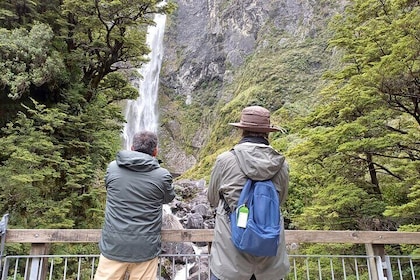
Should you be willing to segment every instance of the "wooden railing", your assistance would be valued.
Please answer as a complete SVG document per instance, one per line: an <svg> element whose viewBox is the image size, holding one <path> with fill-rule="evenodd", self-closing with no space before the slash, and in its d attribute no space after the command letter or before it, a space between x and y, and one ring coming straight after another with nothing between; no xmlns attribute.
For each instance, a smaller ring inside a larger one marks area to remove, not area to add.
<svg viewBox="0 0 420 280"><path fill-rule="evenodd" d="M420 232L370 231L331 231L309 230L285 230L286 244L317 243L354 244L365 244L366 251L366 255L371 256L382 256L385 254L384 249L384 245L389 244L420 244ZM45 254L48 250L49 244L54 243L95 243L99 241L101 229L8 229L6 233L6 243L31 243L32 247L31 254ZM213 229L185 229L183 230L162 230L162 242L211 242L213 238Z"/></svg>
<svg viewBox="0 0 420 280"><path fill-rule="evenodd" d="M285 230L286 244L297 243L339 243L362 244L420 244L420 232L371 231L333 231L311 230ZM99 241L101 229L8 229L6 233L6 243L39 243L94 243ZM162 230L162 241L167 242L211 242L213 237L213 229L185 229L183 230Z"/></svg>
<svg viewBox="0 0 420 280"><path fill-rule="evenodd" d="M366 255L370 256L369 261L372 268L378 267L379 270L372 269L370 277L377 280L384 279L381 275L385 275L386 269L382 269L378 264L383 262L385 256L384 245L389 244L420 244L420 232L401 232L379 231L329 231L307 230L285 230L286 244L318 243L343 244L365 244L366 251ZM31 268L30 275L44 275L47 271L46 267L43 267L40 255L48 255L51 243L97 243L100 237L101 229L7 229L5 237L6 244L11 243L31 243L31 255L35 256L31 261ZM183 230L162 230L162 242L207 242L211 244L213 237L213 229L185 229Z"/></svg>

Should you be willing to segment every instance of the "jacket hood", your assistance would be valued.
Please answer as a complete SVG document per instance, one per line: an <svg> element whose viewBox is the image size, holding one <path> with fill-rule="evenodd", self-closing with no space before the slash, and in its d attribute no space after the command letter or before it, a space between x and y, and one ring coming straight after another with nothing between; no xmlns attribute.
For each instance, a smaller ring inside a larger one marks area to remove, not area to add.
<svg viewBox="0 0 420 280"><path fill-rule="evenodd" d="M118 166L123 167L135 171L147 172L159 168L160 166L158 160L150 155L140 152L124 150L117 153L116 161Z"/></svg>
<svg viewBox="0 0 420 280"><path fill-rule="evenodd" d="M264 180L271 179L281 168L285 161L284 156L268 145L263 144L249 143L242 143L235 146L234 149L236 158L242 172L248 177L254 180Z"/></svg>

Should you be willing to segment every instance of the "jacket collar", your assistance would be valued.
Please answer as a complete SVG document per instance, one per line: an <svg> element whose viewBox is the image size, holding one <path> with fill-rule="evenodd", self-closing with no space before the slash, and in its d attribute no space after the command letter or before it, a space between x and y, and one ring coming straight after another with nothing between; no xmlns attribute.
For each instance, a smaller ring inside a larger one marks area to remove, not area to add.
<svg viewBox="0 0 420 280"><path fill-rule="evenodd" d="M251 143L262 144L269 145L269 144L268 140L263 137L248 136L244 136L240 141L239 144L246 143Z"/></svg>

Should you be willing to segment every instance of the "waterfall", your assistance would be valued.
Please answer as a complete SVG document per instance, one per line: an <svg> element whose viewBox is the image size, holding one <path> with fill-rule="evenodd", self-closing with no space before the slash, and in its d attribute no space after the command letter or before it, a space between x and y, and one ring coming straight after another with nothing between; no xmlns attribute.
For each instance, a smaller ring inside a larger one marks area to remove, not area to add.
<svg viewBox="0 0 420 280"><path fill-rule="evenodd" d="M131 149L133 135L138 132L147 130L157 133L158 125L157 102L160 69L163 55L163 38L166 20L166 15L156 14L154 18L156 25L148 27L146 41L152 51L148 54L149 62L144 64L142 68L138 70L141 76L134 84L138 88L139 96L136 100L128 100L125 111L125 117L126 123L123 132L123 148L128 150Z"/></svg>

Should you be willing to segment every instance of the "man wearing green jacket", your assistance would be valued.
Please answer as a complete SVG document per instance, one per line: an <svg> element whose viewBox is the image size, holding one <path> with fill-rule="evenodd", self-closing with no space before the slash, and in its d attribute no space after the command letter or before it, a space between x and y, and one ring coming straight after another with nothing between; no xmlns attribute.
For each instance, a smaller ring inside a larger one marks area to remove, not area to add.
<svg viewBox="0 0 420 280"><path fill-rule="evenodd" d="M105 180L107 191L107 196L105 212L105 219L99 244L101 254L94 280L129 279L156 280L158 257L161 251L161 240L162 208L163 204L171 202L175 196L171 174L165 169L160 166L156 157L158 150L158 142L156 133L146 131L135 134L131 151L120 151L114 161L109 164ZM127 279L123 277L129 275Z"/></svg>
<svg viewBox="0 0 420 280"><path fill-rule="evenodd" d="M281 229L280 238L276 256L268 257L254 256L237 250L230 238L231 234L230 221L227 209L234 211L247 178L260 181L271 179L276 187L279 196L280 204L284 203L287 196L289 180L289 172L288 165L284 157L270 146L268 140L268 133L281 130L270 125L270 112L265 108L258 106L251 106L243 109L239 123L229 123L243 131L242 138L232 151L224 152L218 156L212 171L208 191L208 199L211 206L216 208L216 218L213 242L211 248L210 268L212 273L211 280L247 280L251 279L264 280L276 280L283 279L287 274L290 267L285 245L284 226L283 217L279 222Z"/></svg>

